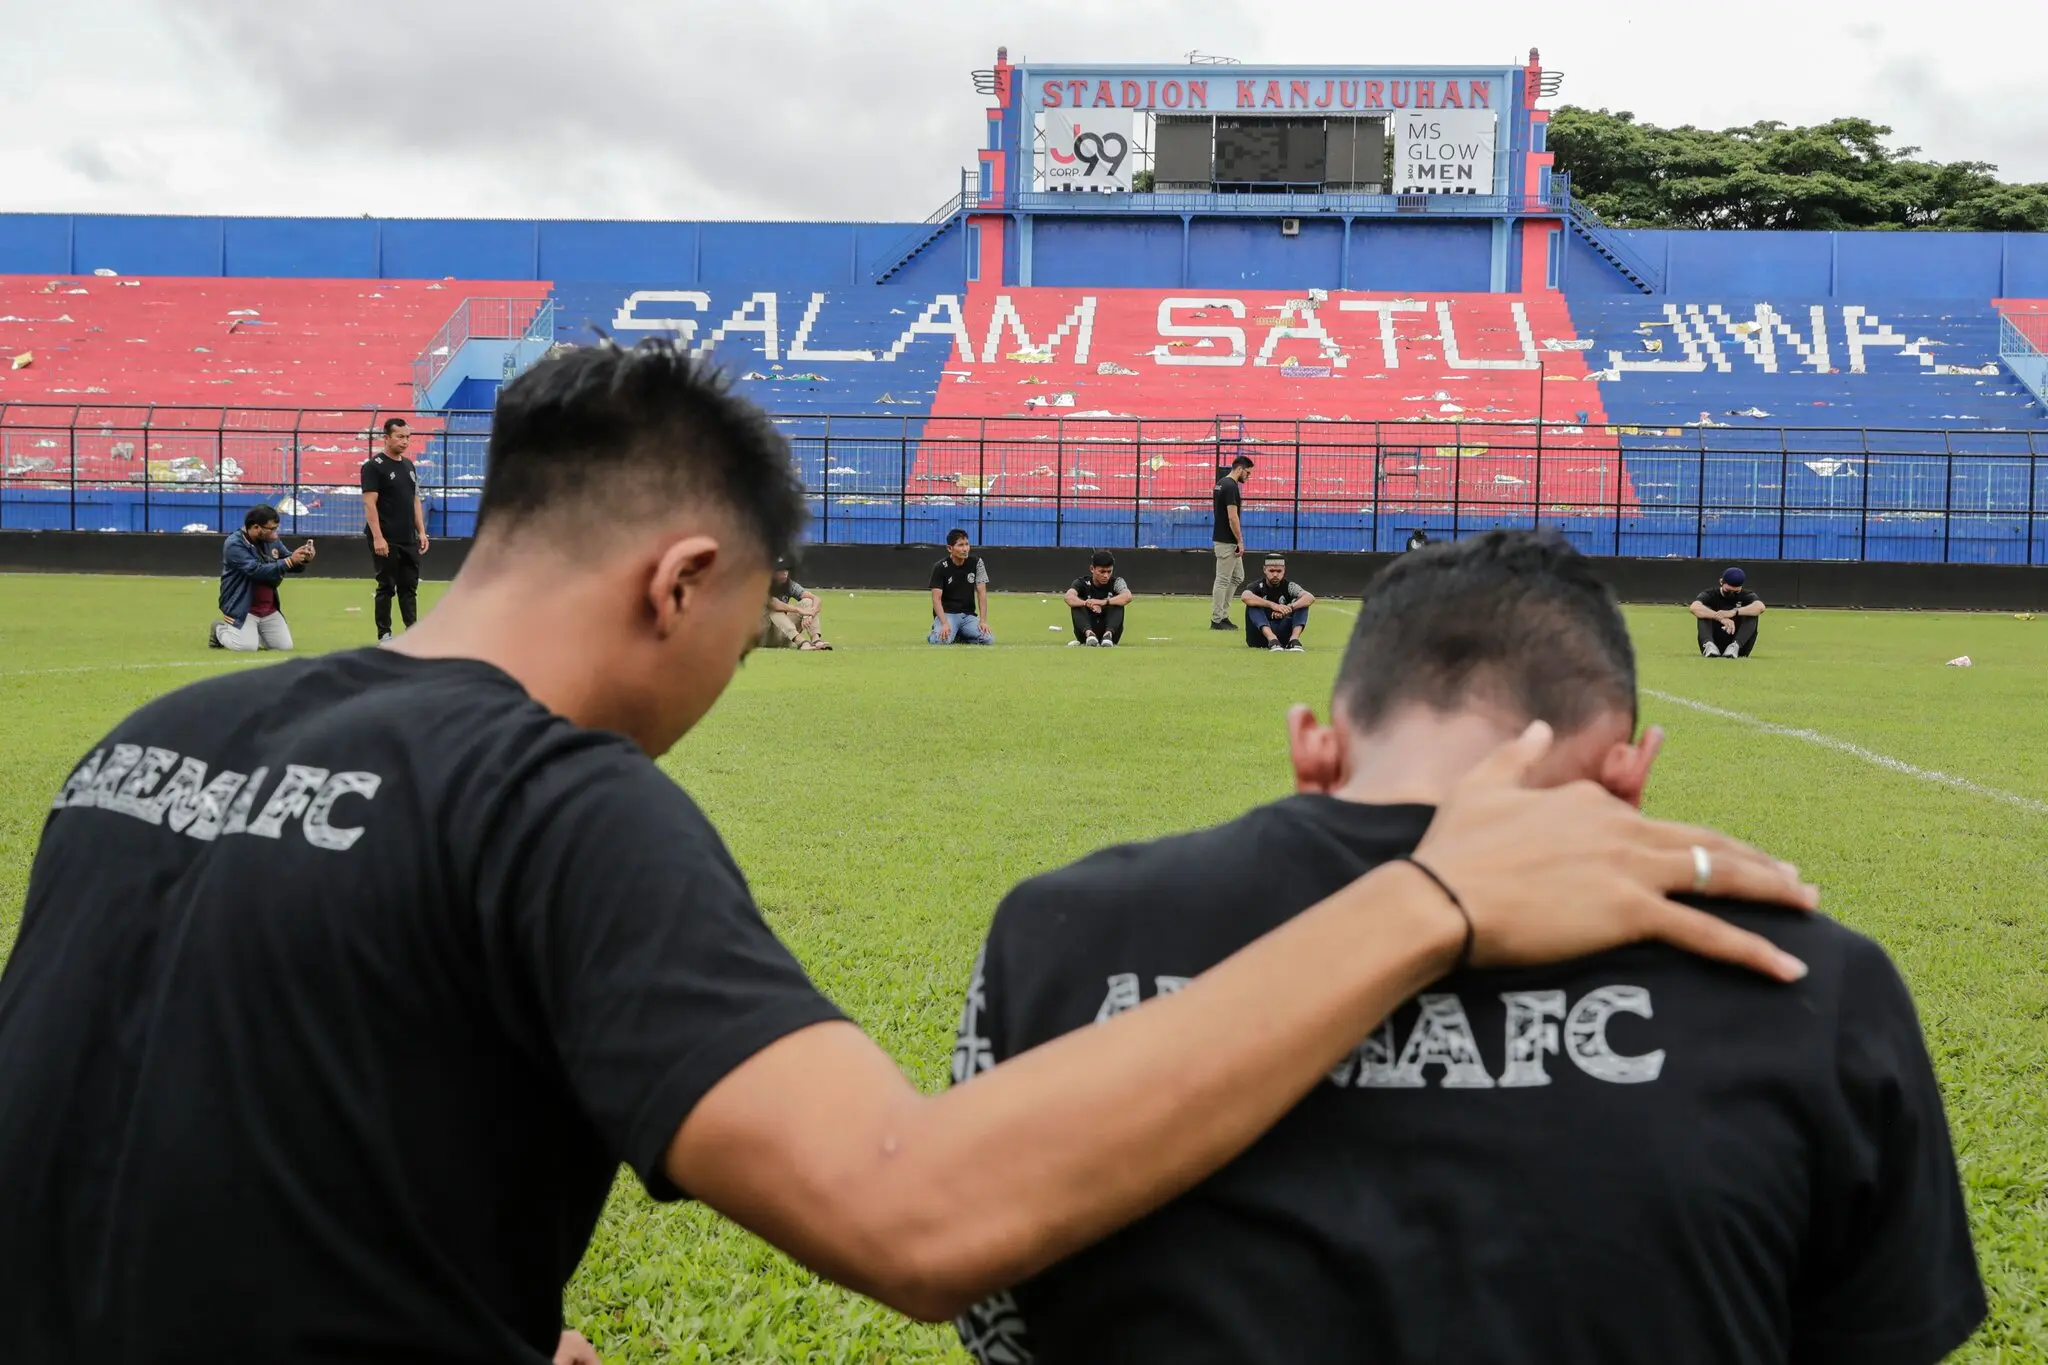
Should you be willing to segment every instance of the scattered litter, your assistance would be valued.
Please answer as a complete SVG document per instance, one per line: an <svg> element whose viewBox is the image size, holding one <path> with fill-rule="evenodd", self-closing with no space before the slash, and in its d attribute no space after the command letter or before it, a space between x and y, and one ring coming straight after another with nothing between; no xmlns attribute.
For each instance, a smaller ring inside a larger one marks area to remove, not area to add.
<svg viewBox="0 0 2048 1365"><path fill-rule="evenodd" d="M1952 667L1968 668L1974 666L1969 655L1964 655L1948 661L1945 666Z"/></svg>
<svg viewBox="0 0 2048 1365"><path fill-rule="evenodd" d="M229 311L226 316L235 317L255 317L260 316L260 311L252 309L238 309Z"/></svg>
<svg viewBox="0 0 2048 1365"><path fill-rule="evenodd" d="M60 315L51 321L61 323L72 323L74 320L68 313Z"/></svg>
<svg viewBox="0 0 2048 1365"><path fill-rule="evenodd" d="M1284 377L1297 378L1330 378L1333 372L1332 367L1327 365L1300 365L1290 360L1281 366L1281 373Z"/></svg>
<svg viewBox="0 0 2048 1365"><path fill-rule="evenodd" d="M1747 409L1731 411L1726 415L1745 417L1755 419L1763 419L1768 418L1773 414L1758 407L1753 406Z"/></svg>
<svg viewBox="0 0 2048 1365"><path fill-rule="evenodd" d="M344 611L348 613L359 613L361 610L360 606L349 606L344 608Z"/></svg>
<svg viewBox="0 0 2048 1365"><path fill-rule="evenodd" d="M213 530L205 523L201 522L187 523L180 529L184 533L205 533Z"/></svg>
<svg viewBox="0 0 2048 1365"><path fill-rule="evenodd" d="M1125 367L1113 361L1103 361L1097 365L1097 374L1102 375L1134 376L1139 373L1138 371Z"/></svg>
<svg viewBox="0 0 2048 1365"><path fill-rule="evenodd" d="M889 393L885 393L874 401L878 405L913 406L918 406L916 400L898 399Z"/></svg>
<svg viewBox="0 0 2048 1365"><path fill-rule="evenodd" d="M2026 613L2016 613L2013 619L2024 621L2030 621L2035 618L2033 613L2028 612Z"/></svg>
<svg viewBox="0 0 2048 1365"><path fill-rule="evenodd" d="M1040 364L1051 363L1052 357L1050 345L1023 349L1010 353L1007 358L1014 362Z"/></svg>
<svg viewBox="0 0 2048 1365"><path fill-rule="evenodd" d="M94 275L100 277L118 277L118 272L109 268L101 267L94 270Z"/></svg>
<svg viewBox="0 0 2048 1365"><path fill-rule="evenodd" d="M1149 642L1170 642L1172 637L1146 637Z"/></svg>
<svg viewBox="0 0 2048 1365"><path fill-rule="evenodd" d="M1582 351L1590 349L1593 344L1592 338L1577 339L1555 338L1546 338L1543 343L1545 349L1552 351Z"/></svg>
<svg viewBox="0 0 2048 1365"><path fill-rule="evenodd" d="M1840 475L1855 477L1855 471L1847 461L1831 459L1822 459L1804 462L1806 467L1818 477L1826 478Z"/></svg>
<svg viewBox="0 0 2048 1365"><path fill-rule="evenodd" d="M10 368L14 370L20 370L28 367L33 364L35 358L32 352L22 352L13 357Z"/></svg>
<svg viewBox="0 0 2048 1365"><path fill-rule="evenodd" d="M1462 413L1466 409L1454 403L1446 402L1439 405L1439 412L1446 413Z"/></svg>
<svg viewBox="0 0 2048 1365"><path fill-rule="evenodd" d="M1324 303L1328 301L1329 293L1327 289L1321 288L1312 288L1307 291L1308 300L1313 303Z"/></svg>

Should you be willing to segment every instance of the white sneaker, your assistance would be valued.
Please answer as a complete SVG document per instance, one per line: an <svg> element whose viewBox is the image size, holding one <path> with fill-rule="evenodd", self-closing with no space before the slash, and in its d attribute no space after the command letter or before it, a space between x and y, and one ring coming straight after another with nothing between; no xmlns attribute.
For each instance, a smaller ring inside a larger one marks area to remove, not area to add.
<svg viewBox="0 0 2048 1365"><path fill-rule="evenodd" d="M1269 645L1269 652L1286 652L1286 647L1277 641Z"/></svg>
<svg viewBox="0 0 2048 1365"><path fill-rule="evenodd" d="M1085 644L1089 647L1097 647L1101 643L1095 633L1087 632L1085 639Z"/></svg>
<svg viewBox="0 0 2048 1365"><path fill-rule="evenodd" d="M1305 652L1305 648L1298 639L1289 643L1287 652Z"/></svg>
<svg viewBox="0 0 2048 1365"><path fill-rule="evenodd" d="M1068 647L1078 647L1081 645L1081 641L1077 640L1070 640L1066 643Z"/></svg>
<svg viewBox="0 0 2048 1365"><path fill-rule="evenodd" d="M1106 636L1102 638L1100 643L1102 648L1114 648L1117 642L1112 638Z"/></svg>

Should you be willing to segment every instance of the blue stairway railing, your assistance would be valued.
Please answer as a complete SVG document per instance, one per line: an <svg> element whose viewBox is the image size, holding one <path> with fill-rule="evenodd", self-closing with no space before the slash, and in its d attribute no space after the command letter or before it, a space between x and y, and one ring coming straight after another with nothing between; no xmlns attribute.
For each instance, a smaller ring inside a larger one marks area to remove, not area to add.
<svg viewBox="0 0 2048 1365"><path fill-rule="evenodd" d="M2000 313L1999 355L2001 360L2026 388L2037 404L2048 410L2048 315L2023 315L2019 317Z"/></svg>

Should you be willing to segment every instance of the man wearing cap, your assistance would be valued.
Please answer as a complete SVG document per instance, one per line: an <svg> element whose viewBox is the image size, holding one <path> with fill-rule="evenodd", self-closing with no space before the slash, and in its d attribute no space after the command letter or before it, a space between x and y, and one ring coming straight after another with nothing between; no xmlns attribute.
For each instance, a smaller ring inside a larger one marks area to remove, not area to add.
<svg viewBox="0 0 2048 1365"><path fill-rule="evenodd" d="M1746 575L1740 567L1731 567L1724 571L1717 586L1701 592L1688 606L1696 618L1699 648L1703 657L1742 658L1754 653L1758 632L1758 618L1767 608L1758 595L1746 588Z"/></svg>
<svg viewBox="0 0 2048 1365"><path fill-rule="evenodd" d="M1264 561L1262 580L1241 593L1241 600L1247 608L1246 643L1248 647L1265 648L1271 651L1302 652L1301 638L1308 622L1308 608L1316 598L1288 578L1284 557L1270 554Z"/></svg>

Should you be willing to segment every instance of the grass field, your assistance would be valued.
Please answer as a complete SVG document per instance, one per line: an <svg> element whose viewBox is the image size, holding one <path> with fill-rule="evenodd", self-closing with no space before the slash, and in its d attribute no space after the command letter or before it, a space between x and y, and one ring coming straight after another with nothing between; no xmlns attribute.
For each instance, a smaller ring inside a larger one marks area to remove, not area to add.
<svg viewBox="0 0 2048 1365"><path fill-rule="evenodd" d="M1268 655L1206 630L1205 602L1137 602L1124 650L1065 650L1065 607L1035 595L998 595L991 608L998 649L924 647L922 595L825 593L830 655L755 655L713 716L665 761L724 831L774 924L821 983L927 1088L942 1084L964 978L995 901L1012 882L1103 844L1215 822L1289 790L1281 718L1292 701L1324 702L1349 617L1339 602L1316 608L1307 655ZM2048 706L2048 622L1992 616L1774 612L1764 620L1762 655L1737 664L1695 658L1690 618L1674 609L1632 610L1648 718L1672 732L1650 794L1654 813L1717 824L1798 862L1836 916L1884 942L1914 988L1948 1101L1994 1315L1958 1361L2048 1361ZM622 1180L565 1307L609 1361L960 1361L949 1331L918 1326L820 1282L699 1208L655 1205ZM42 814L69 767L127 709L210 671L268 665L201 649L215 585L190 579L0 578L0 954L12 943ZM302 651L366 643L369 584L313 580L285 591ZM1941 667L1966 652L1974 669Z"/></svg>

